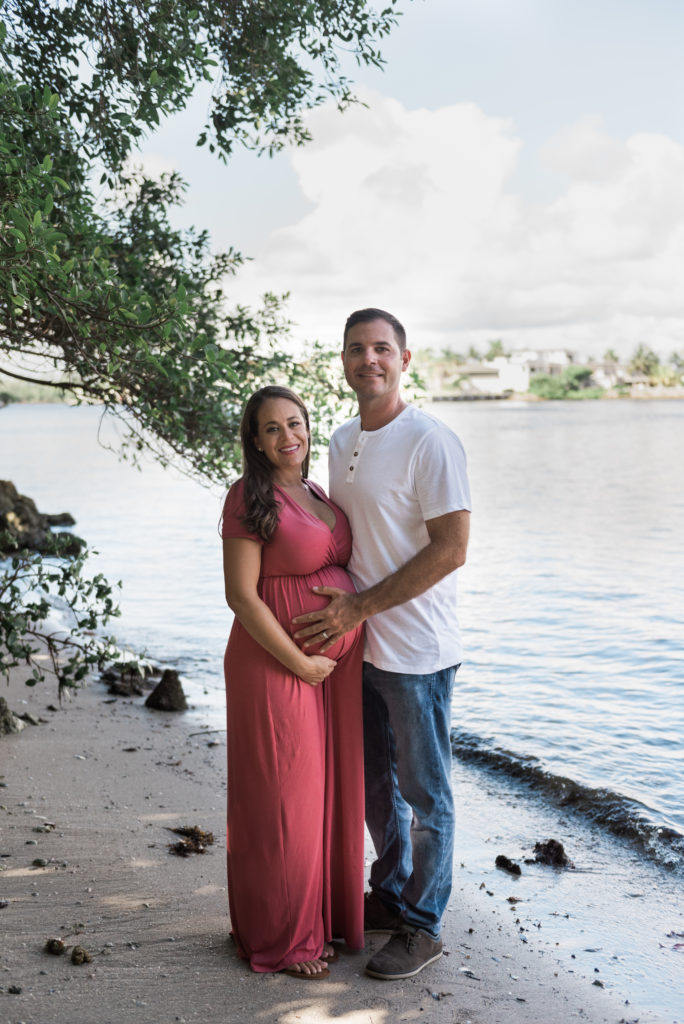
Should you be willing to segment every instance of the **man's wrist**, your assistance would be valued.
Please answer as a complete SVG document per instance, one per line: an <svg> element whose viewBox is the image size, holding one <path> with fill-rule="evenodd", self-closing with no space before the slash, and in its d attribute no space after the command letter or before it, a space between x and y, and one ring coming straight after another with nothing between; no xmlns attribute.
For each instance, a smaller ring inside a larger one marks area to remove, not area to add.
<svg viewBox="0 0 684 1024"><path fill-rule="evenodd" d="M359 625L374 613L373 602L372 587L369 590L357 592L353 597L354 601L354 609L359 617Z"/></svg>

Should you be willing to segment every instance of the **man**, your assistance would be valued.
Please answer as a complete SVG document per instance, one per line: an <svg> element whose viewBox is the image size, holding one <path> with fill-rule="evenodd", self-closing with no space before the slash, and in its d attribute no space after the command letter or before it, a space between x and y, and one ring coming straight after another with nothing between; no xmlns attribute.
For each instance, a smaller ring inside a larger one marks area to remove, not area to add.
<svg viewBox="0 0 684 1024"><path fill-rule="evenodd" d="M367 974L387 980L411 977L442 955L441 922L451 891L454 813L450 781L450 704L454 676L462 657L456 614L456 569L465 562L469 528L470 501L464 450L458 438L443 424L404 401L400 393L401 375L411 363L404 328L394 316L377 308L355 311L346 322L342 359L347 382L359 398L359 415L335 431L330 444L330 496L350 518L354 550L348 567L359 591L352 595L324 586L315 590L332 598L325 610L300 616L294 622L308 624L295 634L324 653L342 635L366 620L366 646L364 658L364 738L366 785L366 819L376 852L365 902L365 931L392 931L391 939L367 963Z"/></svg>

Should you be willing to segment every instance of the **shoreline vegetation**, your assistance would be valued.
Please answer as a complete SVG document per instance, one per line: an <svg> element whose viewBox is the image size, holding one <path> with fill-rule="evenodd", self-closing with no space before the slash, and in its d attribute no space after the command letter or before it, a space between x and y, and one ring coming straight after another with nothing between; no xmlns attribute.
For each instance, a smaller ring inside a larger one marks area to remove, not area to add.
<svg viewBox="0 0 684 1024"><path fill-rule="evenodd" d="M506 401L523 402L531 404L548 401L609 400L623 401L628 400L669 400L684 399L684 387L675 388L673 387L665 388L652 387L647 389L628 393L622 391L608 390L603 391L599 394L570 393L565 395L548 398L528 392L509 392L498 394L457 394L425 391L425 399L431 402L467 402L490 401Z"/></svg>

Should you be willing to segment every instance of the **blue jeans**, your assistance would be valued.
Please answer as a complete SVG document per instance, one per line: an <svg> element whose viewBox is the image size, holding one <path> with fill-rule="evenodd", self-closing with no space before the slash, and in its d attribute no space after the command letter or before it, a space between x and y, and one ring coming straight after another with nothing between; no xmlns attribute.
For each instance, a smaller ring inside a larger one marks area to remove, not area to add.
<svg viewBox="0 0 684 1024"><path fill-rule="evenodd" d="M453 684L457 665L428 675L412 675L383 671L364 661L363 689L366 822L378 857L371 867L370 887L385 902L401 911L406 922L439 938L442 918L451 893L454 832L454 809L451 781L450 713Z"/></svg>

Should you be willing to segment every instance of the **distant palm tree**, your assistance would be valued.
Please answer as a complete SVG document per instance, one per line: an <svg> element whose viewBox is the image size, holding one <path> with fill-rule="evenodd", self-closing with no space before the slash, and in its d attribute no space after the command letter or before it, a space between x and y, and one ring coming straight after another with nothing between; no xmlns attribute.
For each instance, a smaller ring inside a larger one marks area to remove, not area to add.
<svg viewBox="0 0 684 1024"><path fill-rule="evenodd" d="M485 358L487 361L491 361L497 357L506 355L503 344L501 339L491 340Z"/></svg>
<svg viewBox="0 0 684 1024"><path fill-rule="evenodd" d="M628 365L628 369L632 374L649 377L653 375L657 372L659 365L659 359L656 353L642 342L638 347Z"/></svg>

